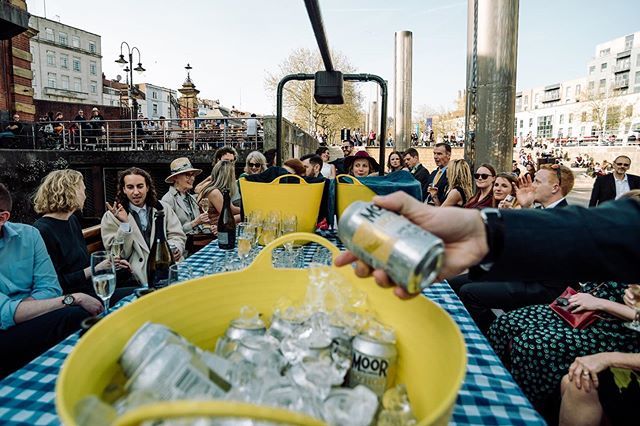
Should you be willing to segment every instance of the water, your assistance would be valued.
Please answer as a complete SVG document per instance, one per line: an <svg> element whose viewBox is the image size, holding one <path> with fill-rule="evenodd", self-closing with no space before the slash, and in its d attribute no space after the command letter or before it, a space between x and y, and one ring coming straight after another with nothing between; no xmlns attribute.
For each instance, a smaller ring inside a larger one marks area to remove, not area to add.
<svg viewBox="0 0 640 426"><path fill-rule="evenodd" d="M102 300L110 298L113 294L116 286L116 278L115 274L107 273L108 274L103 274L92 277L93 285L94 289L96 293Z"/></svg>

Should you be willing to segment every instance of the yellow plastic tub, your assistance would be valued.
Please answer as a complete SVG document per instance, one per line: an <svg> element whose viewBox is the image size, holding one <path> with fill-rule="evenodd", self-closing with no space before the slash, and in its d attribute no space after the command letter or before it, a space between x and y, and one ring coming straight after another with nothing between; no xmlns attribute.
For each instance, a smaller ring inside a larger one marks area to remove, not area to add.
<svg viewBox="0 0 640 426"><path fill-rule="evenodd" d="M270 211L279 211L284 213L295 214L297 218L297 227L299 232L314 233L321 204L324 187L324 183L308 183L298 175L288 174L276 178L271 183L251 182L243 178L239 180L242 196L243 208L246 216L257 209L266 214ZM299 178L300 184L281 184L280 180L286 177Z"/></svg>
<svg viewBox="0 0 640 426"><path fill-rule="evenodd" d="M370 188L363 184L356 178L350 175L345 174L341 174L336 177L336 208L337 218L339 219L346 208L352 203L356 201L371 201L376 194Z"/></svg>
<svg viewBox="0 0 640 426"><path fill-rule="evenodd" d="M296 233L287 235L275 241L264 249L247 269L204 277L154 292L110 314L83 336L65 361L56 385L56 409L64 425L75 425L73 414L76 403L89 394L101 394L118 368L117 361L126 342L144 322L151 321L165 324L202 348L212 350L218 337L224 333L230 320L237 317L241 306L251 305L269 316L278 298L285 296L297 301L303 297L308 279L306 270L290 269L274 269L271 264L271 253L274 248L289 240L305 240L317 242L331 249L336 256L338 249L325 239L314 234ZM454 321L444 310L426 298L419 297L406 301L396 298L391 290L378 287L371 279L358 279L350 266L336 269L354 286L367 292L370 304L383 322L395 328L398 341L397 345L399 357L396 383L406 383L414 412L422 425L447 425L455 400L465 374L466 354L463 337ZM274 408L226 401L180 401L143 406L119 418L117 425L136 425L146 419L171 418L188 416L245 417L309 426L318 425L323 423L301 414Z"/></svg>

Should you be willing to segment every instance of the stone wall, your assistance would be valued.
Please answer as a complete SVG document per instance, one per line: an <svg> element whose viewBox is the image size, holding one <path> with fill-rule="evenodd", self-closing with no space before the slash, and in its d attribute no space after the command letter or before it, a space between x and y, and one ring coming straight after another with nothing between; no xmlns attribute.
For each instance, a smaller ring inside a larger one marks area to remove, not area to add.
<svg viewBox="0 0 640 426"><path fill-rule="evenodd" d="M283 118L282 127L283 136L283 141L281 153L281 158L284 160L294 157L298 158L305 154L315 152L318 147L318 141L305 131L296 126L288 120ZM265 116L263 120L264 140L264 150L272 149L276 148L276 116Z"/></svg>

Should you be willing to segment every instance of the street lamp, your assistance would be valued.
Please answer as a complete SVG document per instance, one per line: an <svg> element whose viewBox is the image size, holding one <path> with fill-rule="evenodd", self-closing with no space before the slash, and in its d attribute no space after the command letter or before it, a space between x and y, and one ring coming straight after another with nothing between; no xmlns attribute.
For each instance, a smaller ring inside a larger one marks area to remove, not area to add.
<svg viewBox="0 0 640 426"><path fill-rule="evenodd" d="M137 101L134 95L135 88L133 82L133 70L141 73L147 70L142 67L140 50L136 47L131 48L127 42L123 41L120 47L121 52L118 59L114 61L119 64L123 71L129 73L129 82L130 88L129 97L132 102L132 119L138 119L138 106ZM138 64L134 69L133 64L133 51L137 51L138 55ZM123 53L123 46L127 47L128 62ZM124 68L127 63L128 67Z"/></svg>

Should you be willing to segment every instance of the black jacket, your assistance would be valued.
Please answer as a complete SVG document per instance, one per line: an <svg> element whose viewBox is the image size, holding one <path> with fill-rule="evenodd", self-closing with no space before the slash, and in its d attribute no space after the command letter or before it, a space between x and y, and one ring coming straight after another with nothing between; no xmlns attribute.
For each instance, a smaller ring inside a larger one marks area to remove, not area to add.
<svg viewBox="0 0 640 426"><path fill-rule="evenodd" d="M438 181L437 185L438 191L438 199L443 202L446 198L446 194L448 190L448 180L447 175L446 168L443 174ZM438 171L438 167L430 173L427 183L427 186L433 182ZM433 201L427 191L427 195L425 195L425 199L429 204L433 205Z"/></svg>
<svg viewBox="0 0 640 426"><path fill-rule="evenodd" d="M594 207L606 201L614 200L616 196L616 185L614 179L613 173L611 173L606 175L597 177L594 183L591 196L589 203L589 207ZM627 174L629 186L631 190L640 188L640 176Z"/></svg>
<svg viewBox="0 0 640 426"><path fill-rule="evenodd" d="M423 165L419 163L415 169L415 171L411 169L411 173L415 179L419 181L421 185L423 197L423 202L428 194L427 187L428 187L429 171Z"/></svg>

